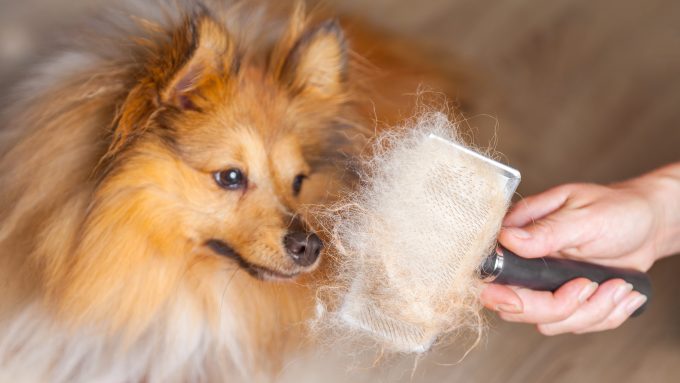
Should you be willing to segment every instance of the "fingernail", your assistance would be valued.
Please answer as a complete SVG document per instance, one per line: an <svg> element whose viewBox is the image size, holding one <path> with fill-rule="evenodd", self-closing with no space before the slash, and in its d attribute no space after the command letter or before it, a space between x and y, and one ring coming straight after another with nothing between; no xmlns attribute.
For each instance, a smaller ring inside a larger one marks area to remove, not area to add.
<svg viewBox="0 0 680 383"><path fill-rule="evenodd" d="M631 315L640 307L647 301L647 297L643 295L639 295L630 302L628 304L625 309L627 314Z"/></svg>
<svg viewBox="0 0 680 383"><path fill-rule="evenodd" d="M579 303L583 303L595 292L599 285L595 282L591 282L582 289L578 296L578 299Z"/></svg>
<svg viewBox="0 0 680 383"><path fill-rule="evenodd" d="M522 309L516 304L500 304L496 306L496 311L499 311L507 313L517 314L522 312Z"/></svg>
<svg viewBox="0 0 680 383"><path fill-rule="evenodd" d="M506 228L505 230L511 234L512 235L520 239L526 240L531 238L531 234L527 231L523 229L519 228Z"/></svg>
<svg viewBox="0 0 680 383"><path fill-rule="evenodd" d="M620 286L615 290L613 297L614 303L617 304L621 302L624 298L629 293L631 292L633 288L632 284L628 283L625 284Z"/></svg>

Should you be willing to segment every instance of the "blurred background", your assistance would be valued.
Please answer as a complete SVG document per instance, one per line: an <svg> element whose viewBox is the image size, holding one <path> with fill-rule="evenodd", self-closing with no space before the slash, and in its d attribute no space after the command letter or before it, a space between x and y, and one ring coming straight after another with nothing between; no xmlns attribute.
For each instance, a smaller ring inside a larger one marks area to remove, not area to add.
<svg viewBox="0 0 680 383"><path fill-rule="evenodd" d="M519 194L528 195L560 183L576 181L610 182L627 178L680 159L680 2L672 0L526 0L504 1L482 0L337 0L324 2L325 7L349 20L359 20L386 34L418 46L422 50L401 52L405 55L427 52L428 67L461 87L451 95L463 106L467 125L475 142L483 147L493 142L506 161L522 171L523 179ZM680 257L658 262L651 271L656 294L647 313L616 330L598 334L543 337L529 326L508 324L490 318L490 328L482 343L458 363L464 350L454 346L439 350L416 362L412 359L390 360L377 367L347 365L339 359L325 358L324 381L506 382L679 382L680 374ZM0 87L3 100L11 99L9 88L28 65L38 60L51 44L53 34L85 12L107 2L100 0L0 0ZM308 363L296 362L287 368L281 380L319 381L319 370L311 371Z"/></svg>

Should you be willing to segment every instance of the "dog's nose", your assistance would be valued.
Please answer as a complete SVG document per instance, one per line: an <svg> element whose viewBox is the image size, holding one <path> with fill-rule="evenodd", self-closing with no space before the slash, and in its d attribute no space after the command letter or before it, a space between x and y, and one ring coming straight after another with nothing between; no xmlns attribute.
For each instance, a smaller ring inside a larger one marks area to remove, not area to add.
<svg viewBox="0 0 680 383"><path fill-rule="evenodd" d="M284 238L284 244L289 255L295 263L301 266L310 266L317 260L321 250L323 247L323 243L317 235L313 233L296 232L287 234Z"/></svg>

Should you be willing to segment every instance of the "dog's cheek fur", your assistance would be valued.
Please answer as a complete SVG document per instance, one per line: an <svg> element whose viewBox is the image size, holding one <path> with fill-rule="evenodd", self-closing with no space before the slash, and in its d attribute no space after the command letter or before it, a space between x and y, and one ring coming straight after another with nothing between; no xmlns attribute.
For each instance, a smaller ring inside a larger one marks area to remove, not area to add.
<svg viewBox="0 0 680 383"><path fill-rule="evenodd" d="M156 313L178 288L182 274L185 270L192 245L186 238L181 206L172 194L163 193L162 184L169 182L159 168L143 161L132 158L119 169L115 169L100 185L84 218L78 241L73 250L71 259L50 273L52 280L47 284L52 288L49 295L67 321L79 324L98 323L114 333L124 327L126 335L133 339L146 329Z"/></svg>
<svg viewBox="0 0 680 383"><path fill-rule="evenodd" d="M286 231L286 221L279 211L275 197L257 189L245 204L241 193L222 190L212 184L210 175L198 172L179 159L159 140L143 140L127 153L100 184L87 211L79 214L77 209L66 205L62 218L82 224L80 231L64 233L62 225L56 224L43 236L55 239L64 236L64 246L72 245L63 252L73 254L67 259L47 258L46 271L49 300L53 303L64 321L76 327L95 324L107 333L123 337L131 342L150 328L159 313L175 305L180 292L194 296L197 302L204 302L199 308L205 315L202 319L214 325L218 323L220 302L215 300L215 291L238 275L239 284L260 283L241 270L236 262L212 253L203 243L210 238L223 239L238 249L248 261L288 274L292 265L282 246L282 239ZM263 299L254 296L248 305ZM202 281L215 281L213 286Z"/></svg>

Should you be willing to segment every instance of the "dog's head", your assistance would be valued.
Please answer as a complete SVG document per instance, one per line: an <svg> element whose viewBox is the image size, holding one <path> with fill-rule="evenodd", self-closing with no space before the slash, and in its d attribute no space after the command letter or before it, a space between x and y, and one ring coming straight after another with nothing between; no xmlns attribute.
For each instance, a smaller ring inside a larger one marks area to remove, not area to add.
<svg viewBox="0 0 680 383"><path fill-rule="evenodd" d="M315 177L314 160L327 146L328 134L347 99L345 86L346 54L343 35L337 23L330 21L308 27L295 21L277 44L261 59L247 47L240 46L224 25L207 15L200 15L189 19L147 63L142 74L122 105L110 148L111 168L100 189L111 195L123 190L137 190L125 203L132 201L144 206L149 224L143 228L155 236L161 248L179 240L187 244L191 256L212 262L218 267L228 261L259 279L289 279L316 268L323 245L299 211L310 182Z"/></svg>

